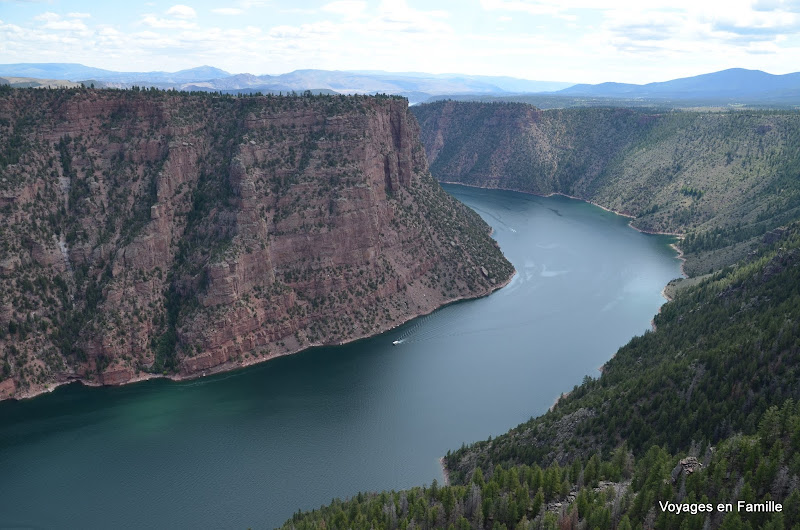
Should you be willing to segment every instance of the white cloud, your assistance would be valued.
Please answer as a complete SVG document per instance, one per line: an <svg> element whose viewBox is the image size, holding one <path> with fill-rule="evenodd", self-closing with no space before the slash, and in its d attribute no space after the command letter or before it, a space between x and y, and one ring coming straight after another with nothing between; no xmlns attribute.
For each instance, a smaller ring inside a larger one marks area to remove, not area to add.
<svg viewBox="0 0 800 530"><path fill-rule="evenodd" d="M800 1L796 0L756 0L753 4L753 9L757 11L772 11L776 10L779 11L796 12L800 11Z"/></svg>
<svg viewBox="0 0 800 530"><path fill-rule="evenodd" d="M773 48L753 44L769 42L778 43L783 36L800 34L800 0L715 0L699 2L695 0L655 0L644 2L637 0L610 0L599 4L591 0L480 0L481 7L487 11L511 13L515 12L545 19L549 17L568 21L566 27L573 30L571 42L564 42L568 46L581 45L586 52L604 50L606 54L621 53L643 57L662 58L667 54L708 53L721 53L720 46L741 46L760 54ZM599 19L599 25L591 27L579 23L581 16Z"/></svg>
<svg viewBox="0 0 800 530"><path fill-rule="evenodd" d="M34 20L49 22L57 21L61 19L61 16L55 13L51 12L46 12L41 14L34 17Z"/></svg>
<svg viewBox="0 0 800 530"><path fill-rule="evenodd" d="M171 7L166 11L166 14L177 18L188 19L196 18L197 14L194 9L185 5L179 4Z"/></svg>
<svg viewBox="0 0 800 530"><path fill-rule="evenodd" d="M88 28L82 21L78 20L63 20L59 21L54 21L46 23L42 27L46 29L69 31L86 31Z"/></svg>
<svg viewBox="0 0 800 530"><path fill-rule="evenodd" d="M340 15L346 18L356 18L362 15L367 7L367 3L359 0L338 0L324 5L320 10Z"/></svg>
<svg viewBox="0 0 800 530"><path fill-rule="evenodd" d="M286 14L312 15L318 14L318 9L302 8L283 8L278 10L279 13Z"/></svg>
<svg viewBox="0 0 800 530"><path fill-rule="evenodd" d="M523 12L535 15L540 14L550 14L567 10L586 9L591 9L607 11L619 10L666 9L682 9L697 3L690 0L653 0L646 2L639 0L604 0L601 4L594 0L480 0L481 7L486 10L499 10ZM713 6L717 2L705 2Z"/></svg>
<svg viewBox="0 0 800 530"><path fill-rule="evenodd" d="M33 19L3 14L4 22L0 22L0 53L11 62L74 62L120 70L177 70L207 63L235 72L280 73L300 68L404 70L475 73L573 81L613 81L643 82L680 77L737 66L783 73L800 65L800 17L797 0L728 0L724 5L715 0L604 1L600 9L593 0L482 0L474 12L426 8L419 0L385 0L379 3L359 0L326 0L313 9L275 1L239 0L205 8L206 14L243 16L208 22L187 5L160 4L139 17L132 29L127 21L113 24L99 13L42 13ZM517 32L511 20L526 25Z"/></svg>
<svg viewBox="0 0 800 530"><path fill-rule="evenodd" d="M142 16L141 23L150 27L160 29L191 29L196 27L195 23L190 21L171 18L163 18L150 14Z"/></svg>
<svg viewBox="0 0 800 530"><path fill-rule="evenodd" d="M46 12L34 17L34 20L45 22L40 28L45 29L60 31L65 31L84 32L88 29L82 20L73 18L71 19L65 20L58 14L51 12Z"/></svg>
<svg viewBox="0 0 800 530"><path fill-rule="evenodd" d="M215 8L211 10L214 14L227 15L238 15L243 13L243 10L239 8Z"/></svg>
<svg viewBox="0 0 800 530"><path fill-rule="evenodd" d="M449 18L449 13L442 10L421 11L410 7L405 0L382 0L378 10L378 16L373 22L378 30L386 32L421 33L439 34L444 33L452 33L452 27L438 19Z"/></svg>
<svg viewBox="0 0 800 530"><path fill-rule="evenodd" d="M103 26L98 29L97 34L102 36L113 37L124 35L120 31L110 26Z"/></svg>
<svg viewBox="0 0 800 530"><path fill-rule="evenodd" d="M260 7L269 4L271 0L240 0L240 4L242 8L247 9L254 7Z"/></svg>
<svg viewBox="0 0 800 530"><path fill-rule="evenodd" d="M145 39L150 40L159 39L161 38L161 34L154 32L146 30L140 32L134 33L130 36L137 38Z"/></svg>
<svg viewBox="0 0 800 530"><path fill-rule="evenodd" d="M303 24L300 26L291 26L285 25L273 27L269 32L269 36L278 39L306 39L321 36L326 36L331 35L337 32L337 26L330 22L324 22L309 24Z"/></svg>

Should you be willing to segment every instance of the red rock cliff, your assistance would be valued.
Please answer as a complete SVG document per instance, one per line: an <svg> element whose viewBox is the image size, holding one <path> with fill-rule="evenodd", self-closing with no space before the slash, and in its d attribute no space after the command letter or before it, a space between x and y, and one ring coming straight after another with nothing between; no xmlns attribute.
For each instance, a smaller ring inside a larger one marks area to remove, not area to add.
<svg viewBox="0 0 800 530"><path fill-rule="evenodd" d="M477 215L444 193L429 174L416 123L403 99L354 97L280 97L236 98L153 92L74 90L51 91L15 90L1 93L0 262L0 398L30 396L63 381L79 379L91 384L120 384L157 375L184 378L256 362L319 344L334 344L378 333L454 299L484 295L508 279L513 270L488 235L488 228Z"/></svg>

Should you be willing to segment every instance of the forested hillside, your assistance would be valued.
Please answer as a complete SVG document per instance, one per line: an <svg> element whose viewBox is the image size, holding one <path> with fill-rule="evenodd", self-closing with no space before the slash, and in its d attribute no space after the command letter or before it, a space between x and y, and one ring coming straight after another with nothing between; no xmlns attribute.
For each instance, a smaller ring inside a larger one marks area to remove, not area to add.
<svg viewBox="0 0 800 530"><path fill-rule="evenodd" d="M758 432L750 436L733 436L704 451L700 456L684 456L685 452L673 454L655 445L636 459L623 445L606 459L596 455L562 467L555 463L544 468L534 465L497 466L486 476L479 468L466 480L456 485L420 487L405 491L363 494L344 502L337 500L318 510L297 514L282 528L299 530L321 528L345 529L452 528L463 530L486 528L501 529L565 529L588 528L628 530L646 528L673 529L772 529L797 528L800 523L799 461L795 456L800 440L800 406L790 399L780 407L772 407L758 418ZM780 512L770 502L780 504Z"/></svg>
<svg viewBox="0 0 800 530"><path fill-rule="evenodd" d="M638 456L654 444L676 452L695 444L712 444L737 432L754 433L760 416L772 405L780 405L789 399L800 400L800 244L800 235L796 226L752 263L721 271L695 287L685 289L654 318L657 330L632 339L604 367L600 379L587 379L561 400L553 411L511 430L508 434L451 453L446 460L456 482L470 476L475 467L491 470L495 465L558 461L564 465L577 456L584 457L598 451L608 453L624 442Z"/></svg>
<svg viewBox="0 0 800 530"><path fill-rule="evenodd" d="M286 528L618 528L791 528L800 522L800 373L800 227L793 225L762 244L759 254L737 267L728 267L697 285L680 291L655 319L657 330L633 339L606 364L599 379L588 378L546 414L521 425L501 436L448 453L444 459L453 485L363 496L292 518ZM749 512L737 505L739 500L751 503L781 502L782 512ZM694 514L669 509L666 503L687 504ZM719 511L719 503L732 503L732 511Z"/></svg>
<svg viewBox="0 0 800 530"><path fill-rule="evenodd" d="M763 234L800 216L800 114L794 111L701 112L638 110L615 108L583 108L540 110L530 105L510 103L462 103L444 101L411 108L421 125L421 136L434 176L441 181L543 194L561 193L584 199L634 217L633 225L643 230L687 234L681 245L687 256L686 271L694 276L735 263L756 249Z"/></svg>

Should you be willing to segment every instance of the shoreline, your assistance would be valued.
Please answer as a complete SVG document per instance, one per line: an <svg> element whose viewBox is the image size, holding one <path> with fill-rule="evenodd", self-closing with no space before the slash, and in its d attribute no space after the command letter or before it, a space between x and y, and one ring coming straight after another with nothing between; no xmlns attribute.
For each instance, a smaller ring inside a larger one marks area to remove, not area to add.
<svg viewBox="0 0 800 530"><path fill-rule="evenodd" d="M572 391L568 391L563 393L562 393L558 396L550 407L549 406L548 412L552 412L562 400L566 398L570 395Z"/></svg>
<svg viewBox="0 0 800 530"><path fill-rule="evenodd" d="M685 271L685 266L687 259L685 258L683 250L674 243L669 245L678 253L677 259L681 260L680 272L684 278L689 278L688 274ZM662 294L669 302L672 299L666 295L662 289Z"/></svg>
<svg viewBox="0 0 800 530"><path fill-rule="evenodd" d="M545 198L556 196L560 196L590 204L610 213L630 219L627 226L639 232L650 235L662 235L675 237L681 240L685 237L685 234L674 232L667 232L651 231L639 228L632 224L636 217L633 215L617 211L587 199L558 192L553 192L546 195L507 188L495 187L491 188L457 182L443 181L439 183L461 186L475 189L508 191ZM676 259L681 260L680 271L683 278L689 278L685 270L685 265L687 260L682 249L681 249L676 242L669 245L677 254ZM661 296L668 302L673 300L665 292L668 283L661 291ZM652 319L650 324L655 332L655 326Z"/></svg>
<svg viewBox="0 0 800 530"><path fill-rule="evenodd" d="M445 307L458 302L470 300L476 300L490 295L508 285L517 273L516 268L513 273L504 281L491 286L492 288L486 292L472 296L456 297L444 301L428 311L413 314L388 328L372 333L364 333L339 342L327 343L316 342L308 344L301 348L294 351L276 354L257 358L253 357L232 363L224 363L208 369L201 374L180 374L164 376L154 374L156 378L160 377L169 379L173 381L184 381L231 371L266 362L275 358L301 353L307 350L320 347L337 347L378 336L391 331L417 318L425 316ZM120 385L106 385L110 386L122 386Z"/></svg>
<svg viewBox="0 0 800 530"><path fill-rule="evenodd" d="M651 235L663 235L676 237L680 239L684 238L686 234L675 232L670 232L652 231L636 227L630 223L638 218L631 214L618 211L602 205L591 200L558 192L552 192L547 195L533 192L501 187L487 187L449 181L438 181L442 184L455 185L478 189L507 191L545 198L556 196L560 196L580 201L597 207L603 210L632 220L627 224L635 230L639 232Z"/></svg>
<svg viewBox="0 0 800 530"><path fill-rule="evenodd" d="M456 182L440 181L440 183L484 190L495 190L508 191L545 198L557 195L590 204L610 213L630 219L627 226L641 233L652 235L664 235L676 237L681 239L685 236L679 233L657 232L649 231L636 227L632 223L636 218L632 215L618 212L592 201L569 195L555 192L545 195L506 188L493 187L491 188ZM676 259L681 260L680 271L684 278L688 278L685 272L684 267L686 260L683 252L675 242L668 245L677 253ZM570 395L572 391L568 391L560 394L554 401L552 405L548 408L547 412L553 412L559 403ZM441 467L445 485L449 485L449 474L443 457L439 457L439 462ZM661 290L660 295L666 300L665 304L673 300L666 293L667 284ZM650 323L654 332L657 329L653 318ZM602 374L603 366L597 368ZM661 312L660 306L657 314Z"/></svg>
<svg viewBox="0 0 800 530"><path fill-rule="evenodd" d="M665 232L651 231L639 228L633 225L636 218L634 215L617 211L587 199L558 192L553 192L546 195L532 192L500 187L487 187L449 181L438 181L442 184L447 184L485 190L494 190L507 191L545 198L556 196L560 196L579 201L595 206L607 212L629 219L628 226L638 232L650 235L662 235L675 237L682 240L685 236L685 234L673 232ZM681 248L674 242L669 245L677 254L676 259L681 260L680 271L683 278L689 278L685 271L686 258ZM670 282L662 288L660 295L666 300L665 304L671 302L672 298L667 295L666 289ZM547 411L552 411L556 406L562 397L568 396L569 392L558 397ZM650 322L652 331L656 331L655 316L661 313L661 306ZM599 371L602 373L604 367L600 366Z"/></svg>
<svg viewBox="0 0 800 530"><path fill-rule="evenodd" d="M677 259L681 261L680 271L684 280L689 278L684 269L684 266L686 262L683 251L674 243L669 245L678 253ZM660 295L666 300L665 304L673 301L673 297L667 293L667 288L671 285L674 280L670 280L661 290ZM658 311L651 321L651 328L653 332L657 331L657 327L655 323L655 317L661 313L663 305L659 307Z"/></svg>
<svg viewBox="0 0 800 530"><path fill-rule="evenodd" d="M96 381L86 379L76 375L66 374L64 380L49 383L45 386L12 396L0 398L0 403L7 401L19 401L32 399L42 395L51 393L61 386L77 383L87 387L119 387L155 379L165 379L176 382L188 381L222 373L231 372L278 358L290 355L294 355L318 347L332 347L341 346L380 335L399 327L417 318L429 315L435 311L457 302L479 299L490 295L508 285L517 274L516 268L513 273L506 279L491 286L487 291L471 296L457 297L445 300L429 310L412 314L389 327L372 333L360 334L339 342L325 343L320 342L307 344L296 350L273 354L261 357L252 357L238 361L229 361L209 368L198 373L165 375L146 372L141 372L123 383L106 384Z"/></svg>

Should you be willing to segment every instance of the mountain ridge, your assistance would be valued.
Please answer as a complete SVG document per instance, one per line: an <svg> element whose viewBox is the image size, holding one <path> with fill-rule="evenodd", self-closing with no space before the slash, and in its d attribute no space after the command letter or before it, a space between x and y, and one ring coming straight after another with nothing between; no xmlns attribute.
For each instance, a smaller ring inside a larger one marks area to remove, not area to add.
<svg viewBox="0 0 800 530"><path fill-rule="evenodd" d="M672 99L709 98L744 98L773 97L785 94L800 94L800 73L791 73L779 75L770 74L759 70L751 70L740 68L732 68L715 72L660 82L636 84L609 82L597 84L579 84L554 92L557 95L604 97L628 97Z"/></svg>
<svg viewBox="0 0 800 530"><path fill-rule="evenodd" d="M19 63L0 65L0 76L51 79L64 79L76 82L94 82L98 87L127 88L144 85L164 89L212 91L241 90L245 91L284 92L326 89L349 94L364 94L387 93L408 97L412 103L423 101L435 95L454 93L510 94L522 91L556 90L572 84L555 81L537 81L501 76L483 76L463 74L396 73L381 71L358 71L303 69L276 75L243 73L232 74L210 66L204 66L176 72L120 72L83 66L76 63Z"/></svg>
<svg viewBox="0 0 800 530"><path fill-rule="evenodd" d="M120 72L90 67L75 63L19 63L0 65L0 76L45 79L64 79L74 82L94 82L98 87L123 88L142 86L191 91L296 92L321 89L350 94L367 94L384 93L405 96L414 104L449 96L476 99L490 97L511 98L528 96L541 98L551 106L594 105L619 101L637 104L697 106L701 105L722 106L740 104L785 105L800 104L800 72L777 75L757 70L735 68L665 81L642 84L611 82L596 84L578 84L556 81L539 81L510 77L452 73L434 74L419 72L390 72L378 70L340 70L300 69L280 74L229 73L211 66L204 66L173 72Z"/></svg>
<svg viewBox="0 0 800 530"><path fill-rule="evenodd" d="M206 80L210 78L227 76L232 75L225 71L208 65L171 72L158 71L144 72L122 72L85 66L78 63L17 63L0 65L0 69L5 75L17 77L28 77L58 79L65 79L76 82L92 79L116 82L133 82L150 80L154 82L185 82Z"/></svg>

